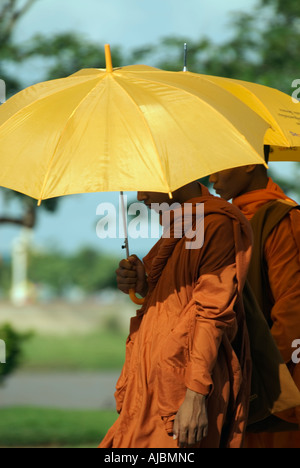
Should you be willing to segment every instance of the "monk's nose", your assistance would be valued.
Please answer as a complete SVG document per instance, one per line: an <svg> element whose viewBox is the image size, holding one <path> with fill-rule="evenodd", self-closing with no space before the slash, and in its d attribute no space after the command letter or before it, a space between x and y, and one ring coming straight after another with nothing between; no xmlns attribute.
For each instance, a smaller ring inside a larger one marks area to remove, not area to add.
<svg viewBox="0 0 300 468"><path fill-rule="evenodd" d="M142 202L146 200L147 199L147 195L146 192L138 192L137 195L137 200L140 202Z"/></svg>
<svg viewBox="0 0 300 468"><path fill-rule="evenodd" d="M213 174L209 177L209 181L212 185L213 184L217 182L217 173Z"/></svg>

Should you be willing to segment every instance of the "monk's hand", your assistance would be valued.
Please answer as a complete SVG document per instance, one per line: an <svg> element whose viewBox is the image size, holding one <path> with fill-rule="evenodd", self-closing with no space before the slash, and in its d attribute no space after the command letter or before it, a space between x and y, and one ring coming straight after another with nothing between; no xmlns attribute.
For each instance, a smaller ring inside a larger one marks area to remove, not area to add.
<svg viewBox="0 0 300 468"><path fill-rule="evenodd" d="M198 444L201 440L207 436L208 430L208 420L206 404L206 397L189 389L187 389L186 397L175 418L173 430L173 437L178 440L178 444L180 448L191 446Z"/></svg>
<svg viewBox="0 0 300 468"><path fill-rule="evenodd" d="M148 286L146 274L144 265L142 261L135 255L131 255L129 258L120 262L119 267L116 271L118 289L127 294L132 289L143 297L147 296Z"/></svg>

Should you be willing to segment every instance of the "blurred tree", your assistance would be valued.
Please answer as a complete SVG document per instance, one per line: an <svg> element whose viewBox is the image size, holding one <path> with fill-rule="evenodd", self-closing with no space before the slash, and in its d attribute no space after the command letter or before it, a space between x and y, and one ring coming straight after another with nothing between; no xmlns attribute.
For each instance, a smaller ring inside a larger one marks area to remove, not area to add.
<svg viewBox="0 0 300 468"><path fill-rule="evenodd" d="M34 36L24 47L24 56L28 58L34 57L38 57L45 63L45 73L44 80L48 80L60 78L70 75L83 68L105 68L105 58L103 46L87 40L73 32L67 32L51 37L39 35ZM123 62L123 55L120 48L114 47L112 51L112 59L114 67L122 66Z"/></svg>
<svg viewBox="0 0 300 468"><path fill-rule="evenodd" d="M2 324L0 327L0 339L5 342L6 350L6 363L0 364L0 385L2 384L5 378L15 370L21 364L23 357L22 345L24 341L32 337L32 333L22 333L18 332L9 324Z"/></svg>
<svg viewBox="0 0 300 468"><path fill-rule="evenodd" d="M0 9L0 78L4 80L6 84L7 92L11 95L19 91L22 87L22 83L21 79L9 71L9 65L17 63L29 57L28 53L24 49L24 45L15 43L14 38L14 31L19 21L38 0L28 0L24 2L24 0L7 0L1 2ZM31 228L34 227L36 220L36 201L19 193L6 189L1 189L6 204L12 199L19 199L23 209L23 216L17 218L13 218L9 216L4 216L0 217L0 224L9 223ZM41 205L48 211L55 211L57 204L57 199L46 201Z"/></svg>
<svg viewBox="0 0 300 468"><path fill-rule="evenodd" d="M70 75L82 68L96 68L105 67L105 60L103 48L73 33L66 33L51 37L37 35L25 43L17 44L14 40L14 33L19 21L38 0L27 0L24 4L24 0L6 0L0 8L0 76L6 83L8 95L12 95L22 89L22 80L9 72L8 65L26 61L35 58L39 58L45 70L44 80L55 79ZM13 191L1 189L7 204L12 199L18 199L23 206L24 214L21 218L14 218L7 216L0 217L0 224L9 223L34 228L37 218L37 204L35 200ZM44 200L41 207L51 212L56 211L58 199ZM122 54L120 48L114 48L112 55L114 66L120 66L122 62Z"/></svg>
<svg viewBox="0 0 300 468"><path fill-rule="evenodd" d="M296 0L259 0L257 5L251 13L245 13L237 12L233 14L228 26L231 31L230 39L221 44L216 44L202 36L198 41L179 37L168 37L162 40L159 46L150 46L134 50L130 59L142 61L150 56L156 58L155 66L166 69L178 71L183 69L183 43L188 42L188 68L191 72L223 76L257 82L274 87L288 93L292 91L291 84L294 79L300 78L299 73L298 58L300 47L300 2Z"/></svg>
<svg viewBox="0 0 300 468"><path fill-rule="evenodd" d="M160 68L177 71L183 70L183 43L188 42L188 67L189 71L203 74L221 76L255 82L278 89L291 95L294 90L292 86L293 81L300 78L299 65L300 35L300 0L258 0L257 4L251 13L234 13L228 26L231 32L230 38L222 44L215 44L203 36L198 40L176 37L169 37L162 40L159 47L150 46L135 50L132 54L132 59L142 61L150 56L156 58L154 65ZM296 177L292 180L287 180L283 177L272 176L290 193L300 194L300 188Z"/></svg>
<svg viewBox="0 0 300 468"><path fill-rule="evenodd" d="M183 43L188 41L188 69L192 72L224 76L253 81L278 88L288 93L292 91L291 82L298 77L298 52L300 48L300 2L296 0L259 0L252 13L235 12L228 26L231 32L230 39L219 45L202 35L198 40L188 40L179 36L163 38L159 46L149 45L133 50L126 60L121 48L114 47L112 51L113 66L120 66L130 63L140 63L150 59L152 64L161 68L178 71L183 69ZM16 44L14 40L14 32L19 20L37 0L5 0L0 7L0 76L5 79L10 93L17 92L22 86L20 80L8 73L7 63L16 63L38 57L43 65L45 72L44 80L53 79L69 75L82 68L97 67L105 67L103 47L91 42L70 31L53 37L39 35L24 43ZM35 225L35 202L27 200L24 218L17 220L0 219L3 222L11 221L18 224ZM54 210L58 201L46 201L41 206Z"/></svg>
<svg viewBox="0 0 300 468"><path fill-rule="evenodd" d="M11 263L8 259L2 258L0 258L0 297L1 299L6 298L10 295L9 294L11 286L11 273L12 275L11 267Z"/></svg>
<svg viewBox="0 0 300 468"><path fill-rule="evenodd" d="M118 261L111 256L106 255L91 248L87 247L82 249L70 259L70 275L69 277L70 281L82 288L85 292L90 293L96 292L102 289L111 287L116 288L116 277L115 272Z"/></svg>
<svg viewBox="0 0 300 468"><path fill-rule="evenodd" d="M106 288L116 288L115 270L119 261L112 256L104 254L91 248L87 247L80 250L80 251L68 256L59 252L45 253L31 252L29 259L29 276L31 281L39 284L43 284L51 287L55 294L61 297L69 287L76 286L88 294L96 292Z"/></svg>
<svg viewBox="0 0 300 468"><path fill-rule="evenodd" d="M6 83L7 88L11 94L13 94L21 89L21 82L19 78L10 74L7 70L7 64L18 62L22 57L21 49L17 43L16 45L13 39L13 34L16 26L19 21L27 12L30 8L37 0L28 0L24 1L14 0L2 0L0 7L0 76Z"/></svg>

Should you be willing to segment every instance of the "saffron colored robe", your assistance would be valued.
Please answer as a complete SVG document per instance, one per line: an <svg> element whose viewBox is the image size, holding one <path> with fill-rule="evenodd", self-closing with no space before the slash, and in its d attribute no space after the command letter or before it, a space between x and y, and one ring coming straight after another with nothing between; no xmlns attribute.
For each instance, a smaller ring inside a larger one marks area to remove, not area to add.
<svg viewBox="0 0 300 468"><path fill-rule="evenodd" d="M300 365L291 362L291 357L294 350L291 343L300 338L300 211L294 208L273 230L266 241L264 248L264 255L267 266L270 289L264 293L272 298L273 305L269 318L272 324L271 331L283 358L290 370L296 384L300 390ZM266 189L253 191L236 198L232 202L242 211L249 221L260 208L270 201L277 199L291 201L278 186L270 178ZM246 443L246 448L300 448L300 431L296 432L247 434ZM300 407L293 411L287 411L277 415L288 421L300 424Z"/></svg>
<svg viewBox="0 0 300 468"><path fill-rule="evenodd" d="M242 446L247 416L250 390L251 364L248 333L246 328L242 298L242 292L251 255L252 234L250 225L237 208L224 201L209 194L206 188L202 187L202 197L191 200L194 214L197 203L204 203L204 243L202 248L186 249L186 237L175 238L174 233L178 227L182 228L182 209L174 211L174 222L169 231L170 238L162 237L145 258L144 262L148 276L149 290L144 305L131 320L130 334L128 338L125 364L118 382L115 396L119 417L100 444L99 448L178 448L177 440L173 440L172 433L175 416L184 400L187 388L207 396L208 414L208 436L200 444L201 448L216 448L221 447L238 448Z"/></svg>

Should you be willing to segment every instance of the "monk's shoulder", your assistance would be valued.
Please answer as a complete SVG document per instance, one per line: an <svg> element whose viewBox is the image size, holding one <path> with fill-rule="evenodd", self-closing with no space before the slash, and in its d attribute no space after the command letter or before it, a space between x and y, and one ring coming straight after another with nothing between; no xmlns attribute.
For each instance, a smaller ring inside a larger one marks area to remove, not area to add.
<svg viewBox="0 0 300 468"><path fill-rule="evenodd" d="M282 249L286 249L288 247L296 251L300 252L300 210L296 208L289 211L280 221L273 229L266 240L264 249L266 257L272 257L277 251L281 256L282 252Z"/></svg>
<svg viewBox="0 0 300 468"><path fill-rule="evenodd" d="M231 226L233 221L236 221L244 223L245 221L245 217L237 207L230 203L218 197L212 197L205 202L204 203L204 218L208 227L213 226L223 226L227 227Z"/></svg>
<svg viewBox="0 0 300 468"><path fill-rule="evenodd" d="M210 234L213 235L217 233L225 236L226 235L233 236L233 229L232 218L224 211L220 211L216 212L209 212L204 215L204 231L206 235Z"/></svg>
<svg viewBox="0 0 300 468"><path fill-rule="evenodd" d="M290 210L288 214L289 214L289 218L292 225L295 224L299 225L300 221L300 206L296 206L296 207Z"/></svg>

